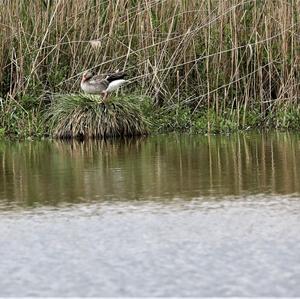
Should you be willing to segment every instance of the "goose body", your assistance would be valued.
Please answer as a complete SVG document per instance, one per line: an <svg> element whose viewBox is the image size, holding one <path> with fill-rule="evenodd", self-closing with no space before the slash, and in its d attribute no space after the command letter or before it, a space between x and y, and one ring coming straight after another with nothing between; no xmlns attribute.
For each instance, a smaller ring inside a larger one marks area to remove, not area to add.
<svg viewBox="0 0 300 299"><path fill-rule="evenodd" d="M102 96L104 101L107 98L108 94L116 90L126 82L127 81L123 78L127 75L123 72L121 72L117 71L117 72L111 74L105 75L97 75L93 76L91 72L85 72L83 75L81 82L81 88L84 92L92 94L98 94Z"/></svg>

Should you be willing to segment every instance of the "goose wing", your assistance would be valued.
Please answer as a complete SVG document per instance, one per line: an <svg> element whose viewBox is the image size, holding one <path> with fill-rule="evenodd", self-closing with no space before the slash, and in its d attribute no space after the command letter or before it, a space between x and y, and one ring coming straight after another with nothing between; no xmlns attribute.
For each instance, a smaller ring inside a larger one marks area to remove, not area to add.
<svg viewBox="0 0 300 299"><path fill-rule="evenodd" d="M102 91L106 90L109 84L109 82L104 76L98 75L93 76L89 81L89 84L96 86L100 90L104 90Z"/></svg>
<svg viewBox="0 0 300 299"><path fill-rule="evenodd" d="M125 79L123 78L127 75L126 74L125 72L114 72L116 73L111 73L107 75L105 79L110 83L116 80Z"/></svg>

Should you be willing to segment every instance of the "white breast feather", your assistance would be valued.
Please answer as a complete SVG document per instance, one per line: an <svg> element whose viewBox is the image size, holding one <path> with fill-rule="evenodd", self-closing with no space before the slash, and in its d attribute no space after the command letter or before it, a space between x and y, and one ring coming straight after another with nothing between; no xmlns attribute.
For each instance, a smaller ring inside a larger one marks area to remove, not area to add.
<svg viewBox="0 0 300 299"><path fill-rule="evenodd" d="M120 80L115 80L111 82L106 90L107 92L111 92L117 89L121 86L127 81L123 79L118 79Z"/></svg>

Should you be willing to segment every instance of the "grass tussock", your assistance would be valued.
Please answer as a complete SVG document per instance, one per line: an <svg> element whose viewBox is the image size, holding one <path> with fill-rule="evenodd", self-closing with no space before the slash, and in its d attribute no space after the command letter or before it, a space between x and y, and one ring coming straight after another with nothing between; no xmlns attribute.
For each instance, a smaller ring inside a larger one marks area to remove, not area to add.
<svg viewBox="0 0 300 299"><path fill-rule="evenodd" d="M103 103L99 96L80 94L71 94L67 95L59 95L55 97L46 115L46 124L48 124L50 134L55 138L101 138L112 137L135 136L144 135L148 133L147 122L142 113L138 104L132 101L132 98L126 98L110 99L107 103Z"/></svg>

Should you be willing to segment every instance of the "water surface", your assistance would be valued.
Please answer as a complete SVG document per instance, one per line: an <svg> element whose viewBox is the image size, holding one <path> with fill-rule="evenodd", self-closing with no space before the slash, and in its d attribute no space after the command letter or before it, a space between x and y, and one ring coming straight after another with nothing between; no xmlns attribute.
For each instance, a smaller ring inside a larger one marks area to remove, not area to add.
<svg viewBox="0 0 300 299"><path fill-rule="evenodd" d="M117 141L79 142L42 141L36 142L0 142L0 296L298 296L300 292L300 135L287 133L250 133L241 135L221 136L206 136L166 135L147 138Z"/></svg>

